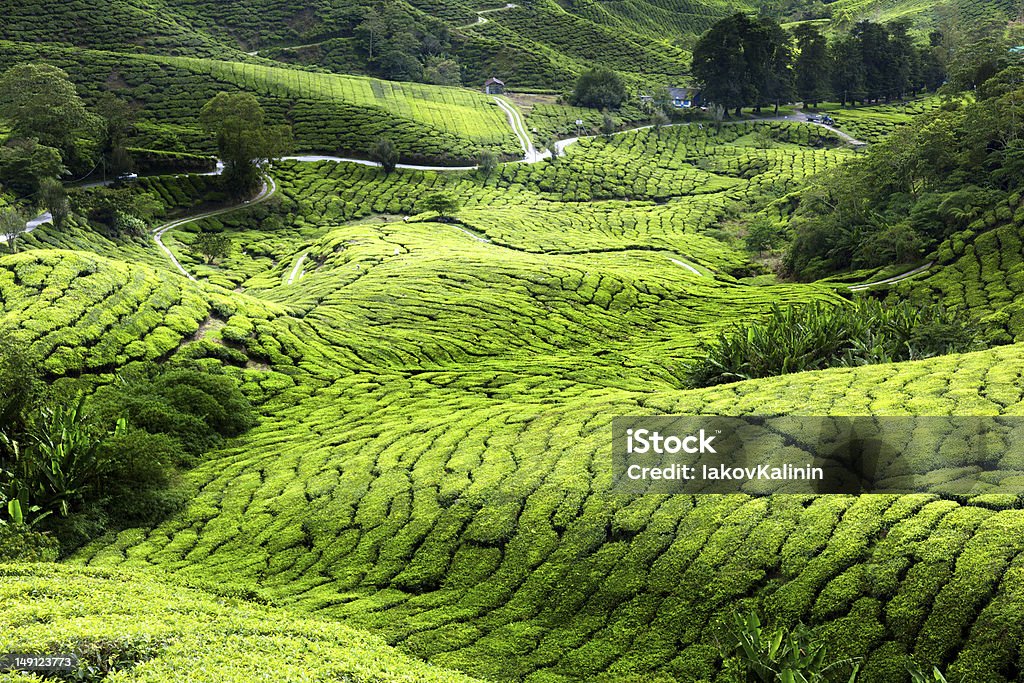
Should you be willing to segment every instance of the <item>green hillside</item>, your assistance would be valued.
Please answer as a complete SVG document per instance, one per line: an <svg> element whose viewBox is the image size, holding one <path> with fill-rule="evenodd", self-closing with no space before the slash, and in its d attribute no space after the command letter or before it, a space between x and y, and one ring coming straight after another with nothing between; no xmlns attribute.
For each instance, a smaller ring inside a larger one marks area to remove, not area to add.
<svg viewBox="0 0 1024 683"><path fill-rule="evenodd" d="M117 671L117 681L191 680L223 683L271 676L278 680L377 682L405 681L469 682L473 680L456 672L427 666L386 646L382 641L344 626L314 618L297 618L285 613L232 598L219 598L168 584L138 572L94 571L59 566L5 565L0 572L0 602L2 606L0 646L5 652L31 653L52 651L81 653L74 680L107 680L108 672ZM4 682L41 680L29 675L0 674ZM34 596L30 604L21 599L26 595Z"/></svg>
<svg viewBox="0 0 1024 683"><path fill-rule="evenodd" d="M511 157L523 152L505 117L491 97L463 89L384 81L362 77L297 71L278 67L208 59L148 55L126 56L119 53L5 42L0 44L0 69L22 61L42 59L65 69L80 85L84 98L94 98L106 91L131 101L141 109L137 144L142 147L213 150L210 136L198 127L198 110L216 93L223 90L244 90L258 95L273 118L291 123L298 149L364 156L371 140L384 133L392 135L406 160L451 162L476 158L484 147Z"/></svg>
<svg viewBox="0 0 1024 683"><path fill-rule="evenodd" d="M919 668L935 683L1024 683L1024 457L1013 441L965 456L960 432L943 432L939 448L909 448L884 466L916 494L779 494L772 483L727 494L628 494L611 457L616 416L1000 417L1007 426L1024 414L1024 110L1012 2L915 0L756 3L745 0L382 0L114 0L98 3L27 0L10 4L0 25L0 654L77 654L73 671L0 672L0 681L233 682L750 683L757 668L731 647L737 616L757 614L770 634L808 627L799 657L821 648L834 669L802 683L908 683ZM772 22L734 18L717 50L730 75L731 106L675 107L662 87L689 82L691 50L709 26L739 10L801 21L816 12L827 37L797 33L821 64L791 63L789 35ZM912 46L956 10L962 26L999 25L988 34ZM802 435L780 428L765 439L773 456L813 457ZM583 78L613 102L564 97L595 64L617 71ZM863 18L912 21L912 30L854 23ZM760 668L762 683L801 683L798 677ZM506 96L481 91L487 76L506 80ZM757 373L730 346L759 352ZM823 81L798 97L796 75Z"/></svg>
<svg viewBox="0 0 1024 683"><path fill-rule="evenodd" d="M170 646L128 675L164 681L182 666L176 653L199 647L226 659L240 648L297 647L320 654L325 632L308 627L310 614L378 634L428 664L501 681L724 680L715 636L737 605L819 626L834 655L863 657L863 681L890 681L911 661L935 664L968 681L1015 680L1021 513L1012 497L987 495L839 496L625 496L611 492L606 443L611 417L622 414L1020 414L1024 356L1020 345L908 364L825 371L700 390L681 390L681 368L719 328L762 315L774 301L839 301L834 285L757 285L738 279L745 259L736 246L708 234L717 217L785 195L813 172L835 165L852 154L814 126L777 123L727 125L720 136L689 126L580 142L557 164L503 166L496 174L379 171L349 164L287 162L274 169L279 193L267 205L199 223L232 234L239 251L215 266L203 264L186 249L197 227L166 235L165 241L200 282L170 276L160 258L129 266L117 261L117 250L82 227L62 233L44 227L26 238L32 246L88 247L108 256L68 251L30 251L0 260L3 323L43 358L52 377L108 372L132 360L224 356L221 347L242 352L227 363L262 410L262 424L184 476L189 505L160 526L110 533L78 552L70 562L128 572L165 572L174 583L273 604L282 630L227 639L244 617L192 626L174 621L146 598L147 582L121 600L133 616L147 602L139 632ZM441 188L461 198L458 225L434 222L417 208L420 198ZM47 632L81 640L113 633L120 621L94 627L58 619ZM984 282L993 276L966 270L951 250L951 262L932 277ZM335 648L326 660L308 664L317 677L353 660ZM273 657L219 674L249 681ZM68 573L68 590L97 590L91 574ZM1007 260L1000 278L1015 292L1021 275ZM272 215L285 227L270 234L258 226ZM975 249L1001 236L1007 225L977 239ZM109 608L97 597L87 613L102 616ZM168 196L194 190L165 181ZM447 675L420 668L409 680Z"/></svg>

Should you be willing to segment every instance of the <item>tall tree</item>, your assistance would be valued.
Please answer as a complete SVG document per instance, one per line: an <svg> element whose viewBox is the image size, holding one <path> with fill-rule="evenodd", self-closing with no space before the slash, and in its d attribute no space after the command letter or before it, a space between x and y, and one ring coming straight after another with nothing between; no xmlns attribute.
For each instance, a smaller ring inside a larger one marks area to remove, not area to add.
<svg viewBox="0 0 1024 683"><path fill-rule="evenodd" d="M912 87L920 68L918 51L909 33L910 25L906 20L890 22L887 26L889 37L889 51L891 63L889 67L889 91L886 98L902 98Z"/></svg>
<svg viewBox="0 0 1024 683"><path fill-rule="evenodd" d="M858 101L862 101L866 96L866 75L861 53L857 40L852 35L847 35L833 42L830 55L832 82L832 88L835 96L843 106Z"/></svg>
<svg viewBox="0 0 1024 683"><path fill-rule="evenodd" d="M621 77L615 72L605 67L598 66L582 73L577 80L572 97L572 104L600 109L617 109L626 98L626 89Z"/></svg>
<svg viewBox="0 0 1024 683"><path fill-rule="evenodd" d="M831 62L829 58L828 39L812 24L800 24L794 32L797 44L797 56L795 62L795 94L801 101L814 107L831 95Z"/></svg>
<svg viewBox="0 0 1024 683"><path fill-rule="evenodd" d="M0 116L8 121L15 136L36 139L40 144L60 150L64 162L72 162L79 157L79 138L91 134L97 119L88 112L66 72L50 64L22 63L8 69L0 78Z"/></svg>
<svg viewBox="0 0 1024 683"><path fill-rule="evenodd" d="M51 214L54 226L59 230L63 227L64 222L70 213L70 204L63 184L55 178L45 178L40 183L40 196L42 203Z"/></svg>
<svg viewBox="0 0 1024 683"><path fill-rule="evenodd" d="M760 83L758 104L772 104L777 116L780 104L791 101L794 95L793 52L793 38L773 18L762 18L759 23L766 40L766 58Z"/></svg>
<svg viewBox="0 0 1024 683"><path fill-rule="evenodd" d="M399 160L399 152L391 140L386 137L380 137L374 142L369 151L370 159L380 164L386 175L394 171Z"/></svg>
<svg viewBox="0 0 1024 683"><path fill-rule="evenodd" d="M238 197L255 190L259 183L259 163L281 156L291 144L291 131L287 125L273 126L266 125L263 109L253 94L239 92L233 93L221 92L205 104L200 113L200 122L204 128L217 136L218 151L225 164L224 180L228 189Z"/></svg>
<svg viewBox="0 0 1024 683"><path fill-rule="evenodd" d="M109 92L104 92L97 101L96 110L100 120L100 153L105 172L115 175L132 170L132 161L126 145L127 137L133 132L136 111L129 103Z"/></svg>
<svg viewBox="0 0 1024 683"><path fill-rule="evenodd" d="M704 101L720 104L727 109L736 109L738 115L742 106L750 102L749 85L750 81L745 54L745 38L753 28L753 23L745 14L737 13L716 23L698 40L693 51L691 72L703 91Z"/></svg>
<svg viewBox="0 0 1024 683"><path fill-rule="evenodd" d="M28 196L37 192L42 181L47 178L58 178L67 172L60 151L56 148L39 144L35 138L12 138L0 147L0 179L7 188L15 191L23 196Z"/></svg>
<svg viewBox="0 0 1024 683"><path fill-rule="evenodd" d="M702 88L705 101L719 103L739 114L743 106L752 105L759 109L765 105L788 101L792 95L792 50L790 36L771 18L754 20L741 12L717 22L698 42L693 51L692 73Z"/></svg>
<svg viewBox="0 0 1024 683"><path fill-rule="evenodd" d="M27 228L26 216L20 211L12 207L8 207L0 210L0 232L4 237L6 243L12 254L17 252L17 241L20 236L26 232Z"/></svg>

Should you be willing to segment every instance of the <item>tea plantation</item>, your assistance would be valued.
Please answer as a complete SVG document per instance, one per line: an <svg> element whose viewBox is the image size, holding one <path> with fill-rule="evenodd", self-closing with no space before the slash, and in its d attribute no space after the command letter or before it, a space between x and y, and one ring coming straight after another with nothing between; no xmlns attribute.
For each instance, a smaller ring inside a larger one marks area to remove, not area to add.
<svg viewBox="0 0 1024 683"><path fill-rule="evenodd" d="M484 148L512 157L523 153L503 113L490 96L462 89L293 70L283 68L207 59L123 54L0 41L0 70L24 60L44 60L65 69L79 85L87 101L108 90L134 102L141 109L136 142L141 148L213 151L209 135L199 129L196 118L200 109L216 92L235 89L251 92L260 97L271 119L290 122L299 150L334 151L364 157L371 141L378 135L389 134L405 160L453 163L476 158Z"/></svg>
<svg viewBox="0 0 1024 683"><path fill-rule="evenodd" d="M78 221L61 231L45 225L26 237L30 251L0 259L2 318L59 384L80 376L103 385L128 361L194 358L226 366L261 412L261 424L183 475L187 506L160 525L111 532L78 551L64 566L4 568L4 649L68 649L116 660L117 680L255 680L264 671L289 680L458 680L463 675L503 681L727 681L717 640L734 608L754 608L778 622L814 624L834 657L861 657L861 681L901 681L907 664L938 665L954 680L1015 681L1020 659L1021 511L1015 498L978 491L900 496L630 496L613 492L608 448L611 417L625 414L1020 415L1023 348L1016 345L910 363L804 373L697 390L683 389L686 366L720 329L763 316L774 302L843 304L835 284L757 284L733 225L764 206L779 217L803 180L852 156L828 131L804 123L727 124L719 134L689 125L579 141L555 162L503 165L494 172L382 171L353 163L284 161L271 169L279 191L269 202L183 227L163 238L198 282L172 275L169 264L147 241L115 242ZM997 208L941 248L934 271L894 287L894 296L941 300L976 310L993 336L1020 334L1010 301L1019 288L1017 208ZM171 208L201 199L207 184L168 177L145 182ZM230 234L234 251L213 265L204 263L187 248L201 229ZM420 202L438 190L459 198L455 222L439 222ZM1023 465L1008 458L1003 476L1017 476Z"/></svg>
<svg viewBox="0 0 1024 683"><path fill-rule="evenodd" d="M610 449L616 416L988 416L1009 419L1024 416L1024 129L1018 121L1019 68L961 98L933 96L852 108L821 104L836 126L806 123L793 105L765 114L662 111L637 95L689 79L689 49L722 16L763 6L743 0L541 0L511 4L458 1L120 0L98 3L29 0L7 4L0 28L0 72L23 62L47 62L67 71L88 111L100 112L113 92L135 123L88 116L52 148L15 135L15 116L0 125L0 445L0 653L76 654L71 672L0 672L0 681L275 681L565 683L737 683L751 679L724 647L737 614L754 613L774 629L807 625L842 671L817 683L905 683L913 667L971 683L1024 682L1024 495L1024 456L1014 448L978 464L948 456L960 435L944 434L943 451L911 451L898 463L923 491L907 495L777 494L770 488L717 495L632 494L617 487ZM750 340L786 309L827 319L899 305L901 311L937 311L894 357L870 325L839 361L741 376L719 367L715 387L693 379L727 334ZM932 0L786 1L778 13L828 12L821 25L845 32L863 17L909 18L916 38L947 16ZM417 66L446 64L469 88L372 77L394 60L386 41L403 39L426 50ZM617 70L629 100L612 112L565 104L578 75L597 64ZM130 153L176 171L100 182L90 164ZM964 22L1009 17L1011 2L956 3ZM911 343L946 333L962 335L964 344L918 355ZM500 100L477 87L484 76L503 76L514 93ZM770 438L775 451L806 455L801 440L781 431ZM803 272L786 265L799 236L809 245ZM823 261L843 249L879 258ZM44 495L64 484L63 508Z"/></svg>

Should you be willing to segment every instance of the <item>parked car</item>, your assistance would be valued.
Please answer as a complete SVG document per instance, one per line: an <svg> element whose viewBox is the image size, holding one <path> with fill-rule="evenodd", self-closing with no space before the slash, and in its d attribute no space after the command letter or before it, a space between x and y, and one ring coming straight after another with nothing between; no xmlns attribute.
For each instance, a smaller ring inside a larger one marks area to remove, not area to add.
<svg viewBox="0 0 1024 683"><path fill-rule="evenodd" d="M132 173L122 173L116 177L116 182L121 183L125 183L132 182L138 179L138 175L136 173Z"/></svg>
<svg viewBox="0 0 1024 683"><path fill-rule="evenodd" d="M823 118L819 115L808 115L806 119L810 122L817 123L821 123Z"/></svg>

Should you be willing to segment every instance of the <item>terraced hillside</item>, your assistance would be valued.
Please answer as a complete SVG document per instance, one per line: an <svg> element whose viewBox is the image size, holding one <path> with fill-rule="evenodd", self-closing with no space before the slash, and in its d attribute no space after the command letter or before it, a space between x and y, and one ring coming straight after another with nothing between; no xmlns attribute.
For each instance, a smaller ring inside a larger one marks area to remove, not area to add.
<svg viewBox="0 0 1024 683"><path fill-rule="evenodd" d="M474 87L496 74L516 89L569 89L577 74L595 62L622 71L634 86L677 85L685 81L689 46L718 19L736 11L755 11L758 5L745 0L591 0L569 3L541 0L504 7L495 3L398 0L378 6L422 34L432 34L444 52L458 59L464 84ZM365 5L347 0L323 0L313 4L282 0L226 0L112 0L103 4L49 0L31 0L6 7L0 39L93 48L121 52L196 56L263 63L274 60L350 73L374 73L373 48L360 27L367 17ZM908 18L921 32L933 27L945 4L929 0L876 1L872 0L840 0L825 6L835 26L847 26L860 19L883 21ZM955 4L965 26L1014 15L1018 9L1011 0L963 1ZM782 16L803 3L780 3ZM433 42L425 55L438 53ZM118 28L131 25L130 33Z"/></svg>
<svg viewBox="0 0 1024 683"><path fill-rule="evenodd" d="M489 96L462 89L409 83L398 83L362 77L313 73L244 63L193 58L140 55L128 57L118 53L81 50L22 43L0 42L0 69L25 60L44 60L64 68L78 83L85 98L94 98L104 91L111 91L140 107L140 133L136 142L147 148L212 149L212 136L198 128L198 111L217 92L236 89L256 93L273 118L290 122L300 150L337 151L364 157L372 139L387 132L407 160L449 163L476 158L483 148L512 157L523 153L504 113Z"/></svg>
<svg viewBox="0 0 1024 683"><path fill-rule="evenodd" d="M0 647L9 652L53 648L63 652L77 649L81 656L71 675L88 679L118 670L120 680L142 681L183 680L218 682L245 681L258 677L303 676L306 681L346 680L361 683L405 680L471 683L472 679L453 671L434 668L392 650L382 642L359 631L315 618L297 620L277 610L214 597L186 589L172 587L137 572L85 571L62 566L5 565L0 582L1 624ZM31 677L0 673L0 681L26 681ZM74 637L62 634L73 623ZM35 597L30 605L21 599L27 594Z"/></svg>
<svg viewBox="0 0 1024 683"><path fill-rule="evenodd" d="M1024 348L1018 345L912 363L806 373L699 390L681 389L685 365L699 356L699 344L734 322L758 319L775 302L842 302L836 284L759 284L728 225L755 210L781 215L803 180L853 155L821 127L780 121L727 125L720 134L686 125L581 141L555 162L504 165L494 172L381 171L357 164L285 161L272 169L278 191L269 201L166 233L163 240L198 282L179 277L151 245L118 246L77 222L63 232L44 225L25 239L41 249L0 259L0 321L43 357L51 380L84 375L102 383L129 360L191 357L223 364L261 408L262 424L184 475L187 508L158 526L110 533L79 551L65 570L4 569L0 584L6 597L33 590L45 598L46 630L18 629L5 644L94 643L128 631L115 650L135 663L124 680L170 680L201 653L212 660L206 680L250 680L294 648L310 679L459 680L446 669L498 681L727 680L717 642L735 608L755 608L781 622L815 624L835 657L863 657L862 681L900 681L907 663L938 664L955 680L1009 681L1020 668L1021 511L1016 499L979 490L900 496L630 496L614 492L608 446L612 416L628 414L1020 415ZM964 233L944 247L938 267L900 294L954 298L985 315L1002 313L1006 299L994 283L1018 292L1021 276L1009 248L1019 220L998 208L980 237ZM215 265L201 263L187 248L199 229L226 232L237 248ZM172 204L187 205L203 184L165 179L149 181ZM439 190L459 199L454 222L438 222L421 200ZM351 628L377 633L427 665L399 656ZM58 600L91 594L73 619ZM234 655L242 650L272 652L240 665ZM26 606L10 596L15 624Z"/></svg>

